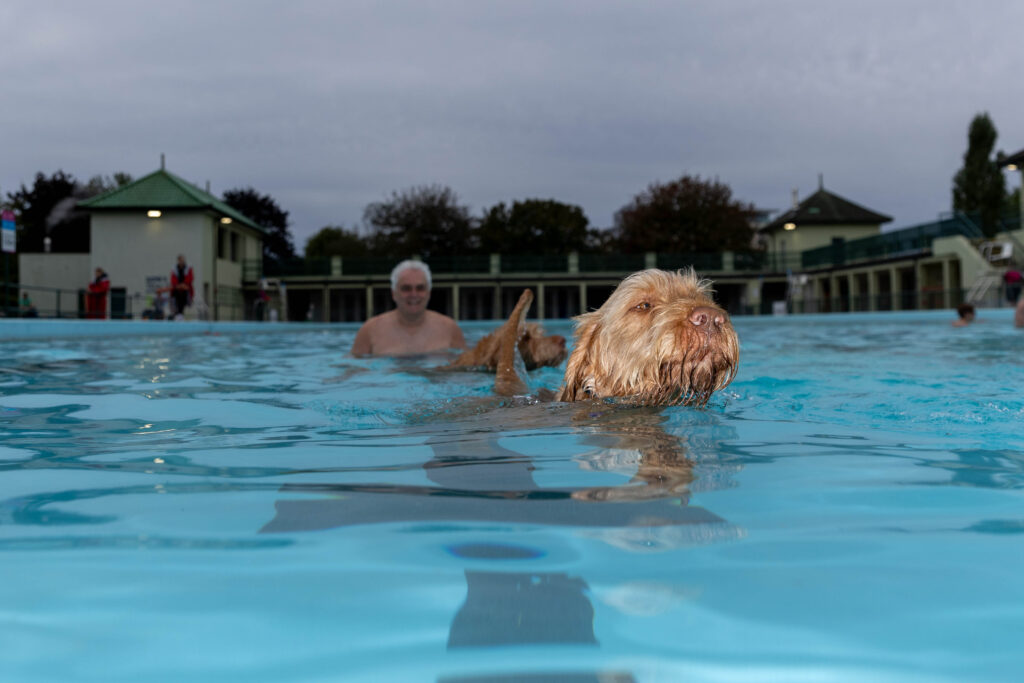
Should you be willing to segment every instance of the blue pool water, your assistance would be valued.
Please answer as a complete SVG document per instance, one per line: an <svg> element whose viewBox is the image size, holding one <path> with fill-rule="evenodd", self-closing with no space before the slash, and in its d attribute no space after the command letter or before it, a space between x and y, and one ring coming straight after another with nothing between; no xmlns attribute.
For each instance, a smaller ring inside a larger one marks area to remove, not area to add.
<svg viewBox="0 0 1024 683"><path fill-rule="evenodd" d="M1024 664L1024 331L1012 329L1008 311L982 311L978 325L954 330L950 312L736 319L743 352L738 379L706 407L648 410L557 404L495 406L488 375L434 373L437 360L346 359L355 327L193 328L193 334L162 337L88 336L95 328L46 341L10 340L0 343L0 679L15 681L428 681L1017 680ZM533 387L558 387L561 368L533 372ZM468 324L471 342L493 326ZM547 329L568 334L565 322Z"/></svg>

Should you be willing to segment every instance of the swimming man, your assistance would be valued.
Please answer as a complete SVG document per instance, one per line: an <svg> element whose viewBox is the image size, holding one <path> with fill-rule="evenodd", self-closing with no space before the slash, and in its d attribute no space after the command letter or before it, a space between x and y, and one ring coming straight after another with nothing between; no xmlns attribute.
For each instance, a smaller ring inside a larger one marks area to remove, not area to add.
<svg viewBox="0 0 1024 683"><path fill-rule="evenodd" d="M431 274L428 266L421 261L407 260L398 264L391 273L392 297L398 308L370 318L358 331L351 350L352 356L391 356L427 353L466 348L465 338L461 330L452 318L427 309L431 291Z"/></svg>

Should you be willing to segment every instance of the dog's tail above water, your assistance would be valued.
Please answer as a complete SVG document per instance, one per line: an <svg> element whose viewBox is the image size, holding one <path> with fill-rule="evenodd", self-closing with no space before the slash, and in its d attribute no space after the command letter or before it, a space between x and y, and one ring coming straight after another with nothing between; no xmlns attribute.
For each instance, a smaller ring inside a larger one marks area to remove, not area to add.
<svg viewBox="0 0 1024 683"><path fill-rule="evenodd" d="M518 341L523 332L525 318L533 299L532 289L525 289L508 319L495 333L499 340L499 350L494 389L495 394L506 396L527 394L526 369L518 348Z"/></svg>

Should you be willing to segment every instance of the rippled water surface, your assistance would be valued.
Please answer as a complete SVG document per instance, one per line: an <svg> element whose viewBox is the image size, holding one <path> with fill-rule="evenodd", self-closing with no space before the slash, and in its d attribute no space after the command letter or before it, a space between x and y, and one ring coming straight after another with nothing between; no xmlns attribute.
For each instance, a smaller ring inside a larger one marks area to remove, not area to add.
<svg viewBox="0 0 1024 683"><path fill-rule="evenodd" d="M487 374L437 372L441 358L355 360L346 357L355 328L152 337L119 337L0 342L0 679L16 681L333 681L1017 680L1024 665L1020 637L1024 611L1024 331L1012 329L1008 311L982 312L979 324L950 328L951 315L906 314L737 319L743 354L738 379L706 407L654 410L497 400ZM533 389L558 387L562 367L532 373ZM471 342L494 326L466 324ZM568 322L547 329L569 334Z"/></svg>

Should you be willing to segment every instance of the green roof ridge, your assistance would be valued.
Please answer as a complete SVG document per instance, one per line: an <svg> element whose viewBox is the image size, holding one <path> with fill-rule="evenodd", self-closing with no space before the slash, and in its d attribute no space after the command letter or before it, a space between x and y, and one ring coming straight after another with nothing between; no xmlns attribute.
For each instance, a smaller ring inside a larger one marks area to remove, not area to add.
<svg viewBox="0 0 1024 683"><path fill-rule="evenodd" d="M266 229L222 200L164 169L159 169L151 174L103 194L79 202L78 206L84 209L93 210L157 209L161 210L180 209L211 209L245 225L265 233Z"/></svg>

